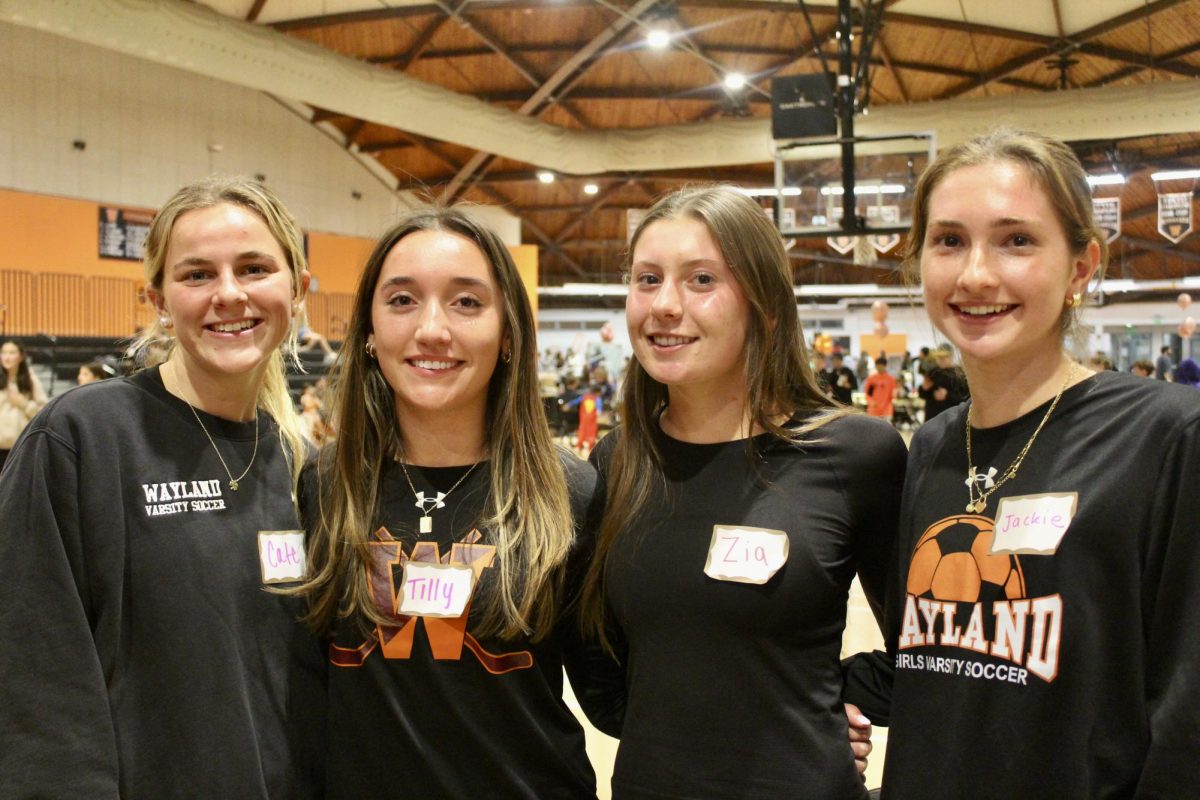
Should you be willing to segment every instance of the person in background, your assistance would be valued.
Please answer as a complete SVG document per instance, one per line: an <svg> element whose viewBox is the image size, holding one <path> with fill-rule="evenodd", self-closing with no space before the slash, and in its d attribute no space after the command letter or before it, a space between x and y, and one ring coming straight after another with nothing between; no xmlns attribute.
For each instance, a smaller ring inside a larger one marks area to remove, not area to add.
<svg viewBox="0 0 1200 800"><path fill-rule="evenodd" d="M730 187L701 187L668 194L650 209L631 240L626 318L636 357L625 380L623 425L601 440L591 456L607 489L606 513L585 588L582 613L586 629L612 646L626 670L625 713L612 787L614 798L867 797L855 766L853 738L846 719L870 726L854 709L842 710L839 656L850 585L856 572L877 615L889 570L906 452L899 434L884 422L855 413L824 395L810 368L792 287L791 268L778 231L754 201Z"/></svg>
<svg viewBox="0 0 1200 800"><path fill-rule="evenodd" d="M1195 388L1200 388L1200 365L1193 358L1184 358L1175 369L1175 382Z"/></svg>
<svg viewBox="0 0 1200 800"><path fill-rule="evenodd" d="M857 390L859 385L855 372L844 364L843 356L840 351L835 351L831 357L831 368L823 374L824 383L829 387L829 394L836 400L845 405L852 405L852 393Z"/></svg>
<svg viewBox="0 0 1200 800"><path fill-rule="evenodd" d="M918 270L930 320L957 349L971 386L971 399L920 428L913 438L900 520L900 575L888 636L895 672L883 789L886 800L959 800L963 798L1200 798L1200 727L1195 720L1200 698L1200 491L1200 399L1193 390L1114 371L1091 372L1063 351L1088 287L1106 260L1106 238L1093 219L1091 191L1079 160L1065 143L1036 133L1002 129L943 150L917 183L904 266Z"/></svg>
<svg viewBox="0 0 1200 800"><path fill-rule="evenodd" d="M57 396L24 432L0 478L0 712L0 784L4 797L125 798L132 800L185 797L291 800L320 795L322 668L316 641L296 621L301 604L268 590L297 582L304 572L304 540L293 501L295 481L307 452L287 390L281 346L290 349L289 331L308 280L301 233L277 197L261 184L239 178L210 178L181 188L156 215L146 237L144 274L157 319L141 340L160 342L166 362L132 376L93 383Z"/></svg>
<svg viewBox="0 0 1200 800"><path fill-rule="evenodd" d="M1149 360L1138 360L1133 363L1130 368L1131 373L1140 377L1153 377L1154 366Z"/></svg>
<svg viewBox="0 0 1200 800"><path fill-rule="evenodd" d="M866 352L861 352L856 364L855 371L856 378L860 385L870 376L870 360Z"/></svg>
<svg viewBox="0 0 1200 800"><path fill-rule="evenodd" d="M868 377L864 385L868 414L891 421L893 416L893 401L897 388L897 379L887 371L888 362L886 358L881 356L875 360L876 371Z"/></svg>
<svg viewBox="0 0 1200 800"><path fill-rule="evenodd" d="M116 373L112 367L101 361L94 361L80 366L77 376L77 385L85 385L89 383L114 377Z"/></svg>
<svg viewBox="0 0 1200 800"><path fill-rule="evenodd" d="M40 382L31 370L23 347L15 341L9 340L0 345L0 470L2 470L9 453L20 435L34 416L49 401Z"/></svg>
<svg viewBox="0 0 1200 800"><path fill-rule="evenodd" d="M934 351L936 366L924 374L922 383L918 389L918 394L924 402L924 421L928 422L944 411L961 403L968 395L966 378L961 369L954 364L952 353L948 348L942 347Z"/></svg>
<svg viewBox="0 0 1200 800"><path fill-rule="evenodd" d="M1171 381L1174 368L1174 364L1171 357L1171 349L1168 345L1160 348L1160 353L1155 362L1154 376L1156 380Z"/></svg>

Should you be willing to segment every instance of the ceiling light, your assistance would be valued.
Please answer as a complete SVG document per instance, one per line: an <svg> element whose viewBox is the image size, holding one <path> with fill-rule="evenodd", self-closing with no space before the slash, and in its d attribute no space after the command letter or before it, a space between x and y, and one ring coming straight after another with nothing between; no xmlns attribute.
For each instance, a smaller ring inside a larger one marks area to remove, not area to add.
<svg viewBox="0 0 1200 800"><path fill-rule="evenodd" d="M664 49L668 47L671 40L671 36L669 31L662 27L651 27L646 35L646 41L648 46L654 49Z"/></svg>
<svg viewBox="0 0 1200 800"><path fill-rule="evenodd" d="M909 190L906 186L899 184L857 184L854 188L855 195L883 194L903 194ZM820 193L824 196L840 196L844 194L844 188L840 185L830 185L821 188Z"/></svg>
<svg viewBox="0 0 1200 800"><path fill-rule="evenodd" d="M1126 177L1118 173L1095 175L1087 175L1086 179L1089 186L1122 185L1126 183Z"/></svg>
<svg viewBox="0 0 1200 800"><path fill-rule="evenodd" d="M537 171L537 179L544 184L554 183L555 177L553 172L546 170Z"/></svg>
<svg viewBox="0 0 1200 800"><path fill-rule="evenodd" d="M1200 169L1190 169L1186 170L1156 172L1151 175L1152 180L1158 181L1163 180L1193 179L1200 178Z"/></svg>
<svg viewBox="0 0 1200 800"><path fill-rule="evenodd" d="M727 90L736 91L742 89L747 84L747 78L743 73L737 72L730 72L725 75L723 82Z"/></svg>
<svg viewBox="0 0 1200 800"><path fill-rule="evenodd" d="M583 192L588 195L595 195L599 192L599 188L597 184L593 183L586 183L583 188Z"/></svg>

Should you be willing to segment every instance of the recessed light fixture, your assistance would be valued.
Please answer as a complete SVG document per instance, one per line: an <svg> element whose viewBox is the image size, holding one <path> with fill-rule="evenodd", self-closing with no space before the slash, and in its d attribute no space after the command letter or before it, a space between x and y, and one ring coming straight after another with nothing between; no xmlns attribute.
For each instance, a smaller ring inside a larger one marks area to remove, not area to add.
<svg viewBox="0 0 1200 800"><path fill-rule="evenodd" d="M588 195L595 195L599 192L599 188L597 184L589 182L583 186L583 192Z"/></svg>
<svg viewBox="0 0 1200 800"><path fill-rule="evenodd" d="M1118 173L1110 173L1112 174L1092 175L1087 175L1086 179L1089 186L1122 185L1126 183L1126 177Z"/></svg>
<svg viewBox="0 0 1200 800"><path fill-rule="evenodd" d="M1152 180L1158 181L1163 180L1170 180L1193 179L1200 177L1200 169L1191 169L1187 170L1156 172L1151 175Z"/></svg>
<svg viewBox="0 0 1200 800"><path fill-rule="evenodd" d="M544 184L549 184L554 182L555 178L554 173L547 170L542 170L537 172L537 179Z"/></svg>
<svg viewBox="0 0 1200 800"><path fill-rule="evenodd" d="M670 33L665 27L657 26L649 29L646 35L646 42L649 47L655 49L665 49L670 45L671 37Z"/></svg>
<svg viewBox="0 0 1200 800"><path fill-rule="evenodd" d="M747 78L743 73L737 72L730 72L725 75L723 82L727 90L736 91L742 89L747 84Z"/></svg>

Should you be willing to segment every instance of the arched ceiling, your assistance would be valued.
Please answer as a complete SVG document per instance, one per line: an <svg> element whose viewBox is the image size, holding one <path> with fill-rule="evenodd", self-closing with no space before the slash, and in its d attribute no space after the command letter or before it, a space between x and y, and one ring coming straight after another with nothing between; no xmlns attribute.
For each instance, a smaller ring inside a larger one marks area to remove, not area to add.
<svg viewBox="0 0 1200 800"><path fill-rule="evenodd" d="M434 0L161 0L0 0L0 17L271 92L299 106L310 121L332 132L356 155L375 160L395 177L398 188L505 206L522 220L524 239L542 245L543 283L615 279L624 248L627 210L644 208L660 193L687 182L719 180L754 186L771 185L769 79L817 72L836 65L836 10L834 0ZM997 122L1022 123L1069 139L1092 171L1124 171L1130 182L1097 194L1120 194L1124 209L1123 233L1114 246L1112 275L1147 279L1197 274L1200 248L1194 235L1175 246L1158 234L1154 170L1200 166L1200 0L855 0L855 51L871 41L862 95L869 113L856 121L858 132L936 129L942 145ZM792 248L798 281L889 283L894 263L857 267L813 238ZM668 49L651 49L644 36L654 26L672 34ZM748 76L745 88L727 91L721 79L732 70ZM549 166L557 178L541 184L535 173ZM1188 182L1167 187L1173 191L1195 191Z"/></svg>

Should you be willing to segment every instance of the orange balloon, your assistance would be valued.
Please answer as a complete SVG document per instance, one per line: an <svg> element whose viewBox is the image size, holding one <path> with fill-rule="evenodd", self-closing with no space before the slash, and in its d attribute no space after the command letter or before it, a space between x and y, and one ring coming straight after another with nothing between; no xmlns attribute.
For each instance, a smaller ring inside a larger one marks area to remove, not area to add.
<svg viewBox="0 0 1200 800"><path fill-rule="evenodd" d="M1186 293L1180 293L1177 298L1177 303L1182 310L1186 310L1192 303L1192 299L1190 295Z"/></svg>
<svg viewBox="0 0 1200 800"><path fill-rule="evenodd" d="M1192 317L1188 315L1179 326L1179 330L1182 336L1186 337L1190 337L1196 328L1196 320Z"/></svg>
<svg viewBox="0 0 1200 800"><path fill-rule="evenodd" d="M885 337L889 334L889 329L886 323L881 320L876 322L874 330L875 330L875 334L881 337Z"/></svg>
<svg viewBox="0 0 1200 800"><path fill-rule="evenodd" d="M887 302L880 300L875 300L871 306L873 319L877 323L882 323L887 319L889 308Z"/></svg>

